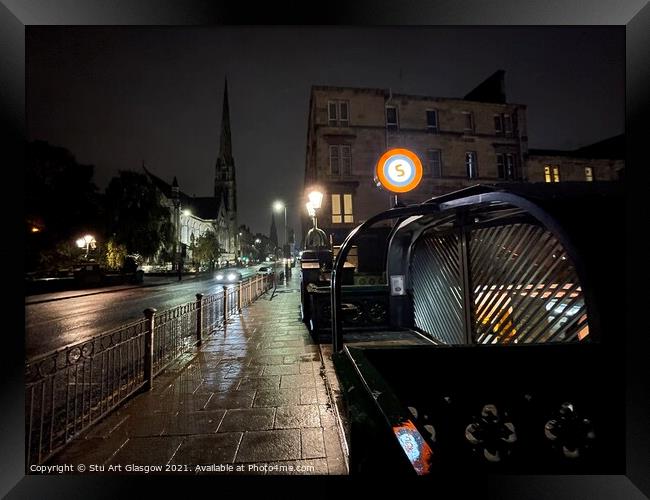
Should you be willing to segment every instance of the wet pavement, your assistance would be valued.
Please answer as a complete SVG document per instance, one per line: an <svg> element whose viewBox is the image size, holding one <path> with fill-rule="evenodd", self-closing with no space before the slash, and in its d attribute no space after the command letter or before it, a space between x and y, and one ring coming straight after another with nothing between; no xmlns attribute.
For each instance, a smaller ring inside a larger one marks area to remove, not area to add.
<svg viewBox="0 0 650 500"><path fill-rule="evenodd" d="M313 342L299 315L300 298L297 271L286 286L280 286L272 300L270 291L229 322L225 333L221 330L204 340L203 345L188 354L154 380L154 388L148 393L138 395L69 445L51 460L51 464L83 464L90 473L92 464L105 471L144 473L136 466L162 466L153 473L212 474L347 474L346 462L342 448L337 415L327 389L325 374L335 378L331 368L322 364L319 346Z"/></svg>

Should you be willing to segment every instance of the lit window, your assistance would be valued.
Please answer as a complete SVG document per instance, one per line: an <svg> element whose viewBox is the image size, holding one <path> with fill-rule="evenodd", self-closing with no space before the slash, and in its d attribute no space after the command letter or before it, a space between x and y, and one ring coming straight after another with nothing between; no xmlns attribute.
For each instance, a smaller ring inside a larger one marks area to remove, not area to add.
<svg viewBox="0 0 650 500"><path fill-rule="evenodd" d="M471 112L463 112L464 118L464 130L467 131L474 131L474 126L473 113Z"/></svg>
<svg viewBox="0 0 650 500"><path fill-rule="evenodd" d="M352 200L352 194L343 194L344 204L344 223L353 223L354 221L353 215Z"/></svg>
<svg viewBox="0 0 650 500"><path fill-rule="evenodd" d="M473 179L478 177L478 172L476 156L476 152L470 151L471 152L466 152L465 156L465 160L467 175L468 179Z"/></svg>
<svg viewBox="0 0 650 500"><path fill-rule="evenodd" d="M553 169L553 182L560 182L560 170L559 166L554 166Z"/></svg>
<svg viewBox="0 0 650 500"><path fill-rule="evenodd" d="M441 169L441 149L430 149L427 151L428 167L432 177L441 177L442 174Z"/></svg>
<svg viewBox="0 0 650 500"><path fill-rule="evenodd" d="M398 117L397 108L394 106L386 106L386 124L387 128L398 128Z"/></svg>
<svg viewBox="0 0 650 500"><path fill-rule="evenodd" d="M344 222L345 223L354 223L352 199L352 194L331 194L332 206L332 223L337 224ZM341 195L343 198L343 208L341 205Z"/></svg>
<svg viewBox="0 0 650 500"><path fill-rule="evenodd" d="M329 145L329 155L330 175L334 176L345 175L351 175L351 145Z"/></svg>
<svg viewBox="0 0 650 500"><path fill-rule="evenodd" d="M552 182L551 173L551 167L549 166L545 166L544 169L544 174L545 182L548 183Z"/></svg>
<svg viewBox="0 0 650 500"><path fill-rule="evenodd" d="M494 115L495 133L498 134L502 134L503 132L502 118L501 115Z"/></svg>
<svg viewBox="0 0 650 500"><path fill-rule="evenodd" d="M593 176L593 172L592 167L585 167L585 177L586 181L591 182L594 180Z"/></svg>
<svg viewBox="0 0 650 500"><path fill-rule="evenodd" d="M341 202L339 194L331 194L332 206L332 223L342 223L341 206Z"/></svg>
<svg viewBox="0 0 650 500"><path fill-rule="evenodd" d="M438 111L429 109L430 110L426 110L427 127L427 131L432 132L436 132L438 129L438 119L437 112Z"/></svg>

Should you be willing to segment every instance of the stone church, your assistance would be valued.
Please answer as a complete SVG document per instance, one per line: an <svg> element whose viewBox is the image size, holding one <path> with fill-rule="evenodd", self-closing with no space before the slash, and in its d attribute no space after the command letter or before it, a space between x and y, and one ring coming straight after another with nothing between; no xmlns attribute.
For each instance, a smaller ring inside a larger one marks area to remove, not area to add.
<svg viewBox="0 0 650 500"><path fill-rule="evenodd" d="M216 233L222 251L220 263L234 263L241 255L238 233L236 187L235 169L232 148L228 93L226 80L224 90L219 154L215 166L214 195L209 197L200 197L190 196L181 191L175 176L171 184L153 174L143 165L145 173L158 190L162 204L169 208L172 222L175 230L176 254L184 255L183 260L188 263L192 257L190 248L194 240L206 232L212 231Z"/></svg>

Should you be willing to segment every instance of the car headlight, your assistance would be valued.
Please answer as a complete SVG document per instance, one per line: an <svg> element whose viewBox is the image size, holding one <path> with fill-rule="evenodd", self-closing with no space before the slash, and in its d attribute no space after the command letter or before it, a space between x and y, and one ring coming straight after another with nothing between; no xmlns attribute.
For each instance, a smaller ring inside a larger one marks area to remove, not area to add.
<svg viewBox="0 0 650 500"><path fill-rule="evenodd" d="M234 281L236 279L236 275L233 273L232 273L227 276L227 277L229 281Z"/></svg>
<svg viewBox="0 0 650 500"><path fill-rule="evenodd" d="M217 274L216 277L217 280L222 280L224 276L222 275L224 274Z"/></svg>

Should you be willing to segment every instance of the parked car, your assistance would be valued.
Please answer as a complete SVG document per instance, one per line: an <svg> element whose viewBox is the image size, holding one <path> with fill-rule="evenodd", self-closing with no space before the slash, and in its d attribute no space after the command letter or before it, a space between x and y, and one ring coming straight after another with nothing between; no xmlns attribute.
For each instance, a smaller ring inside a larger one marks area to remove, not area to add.
<svg viewBox="0 0 650 500"><path fill-rule="evenodd" d="M240 272L236 270L232 269L224 269L216 272L215 275L215 279L217 283L230 284L239 282L243 278Z"/></svg>
<svg viewBox="0 0 650 500"><path fill-rule="evenodd" d="M274 274L274 270L273 267L269 266L263 266L259 268L258 269L256 273L258 275L270 275Z"/></svg>

